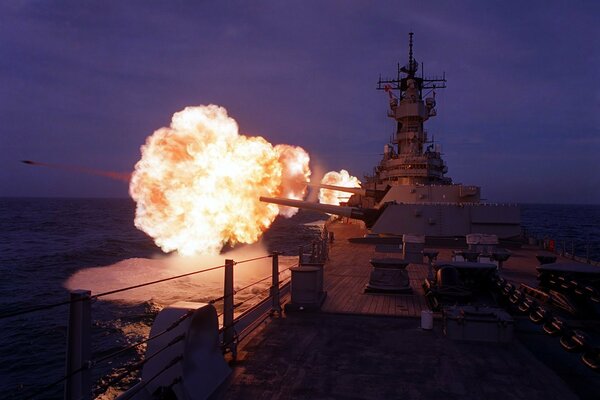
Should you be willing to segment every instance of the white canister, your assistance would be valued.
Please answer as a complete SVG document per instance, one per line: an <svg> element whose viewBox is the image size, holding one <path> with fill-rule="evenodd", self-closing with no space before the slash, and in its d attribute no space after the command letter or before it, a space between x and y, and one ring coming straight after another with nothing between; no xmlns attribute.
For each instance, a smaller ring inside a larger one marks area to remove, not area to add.
<svg viewBox="0 0 600 400"><path fill-rule="evenodd" d="M423 310L421 313L421 328L425 330L429 330L433 329L433 312L429 310Z"/></svg>

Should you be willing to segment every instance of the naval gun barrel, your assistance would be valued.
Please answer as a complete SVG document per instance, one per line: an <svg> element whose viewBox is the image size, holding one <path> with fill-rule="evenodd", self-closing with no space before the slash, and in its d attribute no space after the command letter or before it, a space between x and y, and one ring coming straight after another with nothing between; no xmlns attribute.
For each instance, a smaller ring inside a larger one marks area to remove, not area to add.
<svg viewBox="0 0 600 400"><path fill-rule="evenodd" d="M388 186L382 190L383 189L366 189L358 187L346 187L324 184L312 183L308 183L308 186L319 188L332 190L345 192L350 193L361 196L370 197L374 198L377 203L382 200L391 186Z"/></svg>
<svg viewBox="0 0 600 400"><path fill-rule="evenodd" d="M325 184L309 183L308 182L308 186L319 188L332 190L345 192L364 196L367 192L365 189L358 187L345 187Z"/></svg>
<svg viewBox="0 0 600 400"><path fill-rule="evenodd" d="M293 207L316 211L360 220L364 221L367 227L372 226L379 216L380 211L375 209L331 205L304 201L284 198L259 197L259 199L260 201L284 206Z"/></svg>

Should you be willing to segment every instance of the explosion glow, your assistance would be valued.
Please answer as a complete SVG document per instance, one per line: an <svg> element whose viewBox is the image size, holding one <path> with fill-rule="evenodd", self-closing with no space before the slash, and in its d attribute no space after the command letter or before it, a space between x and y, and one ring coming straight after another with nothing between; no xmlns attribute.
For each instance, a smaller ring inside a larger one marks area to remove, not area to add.
<svg viewBox="0 0 600 400"><path fill-rule="evenodd" d="M226 109L215 105L188 107L174 114L170 126L156 130L141 148L142 158L136 165L130 184L130 194L137 204L135 226L154 238L156 244L166 252L177 250L181 255L217 254L226 243L255 243L279 213L290 217L298 210L260 202L259 196L303 199L310 174L309 156L302 148L286 145L272 145L261 137L248 137L240 134L236 121L228 116Z"/></svg>
<svg viewBox="0 0 600 400"><path fill-rule="evenodd" d="M352 187L360 187L360 182L357 177L351 176L346 170L342 169L339 173L335 171L331 171L325 174L320 184L325 184L351 188ZM344 192L322 188L319 192L319 202L324 204L339 205L340 203L340 198L345 199L350 197L350 194Z"/></svg>

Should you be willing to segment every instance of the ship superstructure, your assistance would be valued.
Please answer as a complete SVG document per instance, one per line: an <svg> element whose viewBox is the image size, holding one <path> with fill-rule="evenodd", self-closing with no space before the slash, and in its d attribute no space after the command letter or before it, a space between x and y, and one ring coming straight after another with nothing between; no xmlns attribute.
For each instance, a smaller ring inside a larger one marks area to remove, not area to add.
<svg viewBox="0 0 600 400"><path fill-rule="evenodd" d="M439 146L435 146L424 129L424 122L436 115L435 90L445 88L446 84L445 74L443 77L425 78L423 74L417 76L419 65L413 55L413 35L411 31L409 43L409 56L408 63L403 67L398 62L396 78L390 79L379 79L377 89L384 90L388 93L390 102L390 111L387 115L396 121L397 127L395 135L390 144L384 145L384 157L368 181L379 184L450 184L452 180L444 176L448 169L441 156ZM422 98L430 94L430 97Z"/></svg>
<svg viewBox="0 0 600 400"><path fill-rule="evenodd" d="M390 109L387 115L396 122L395 132L389 143L384 145L383 157L370 176L365 176L364 188L389 191L383 199L385 203L391 201L411 203L478 203L480 199L480 187L471 185L453 184L451 178L446 175L448 168L442 157L441 146L433 141L424 127L425 122L436 115L436 90L446 88L445 72L442 76L426 77L423 72L423 63L419 74L419 64L413 54L413 32L409 36L408 62L403 66L398 62L396 78L379 78L376 89L388 92ZM367 199L355 197L349 204L371 207L375 205Z"/></svg>
<svg viewBox="0 0 600 400"><path fill-rule="evenodd" d="M320 211L363 220L372 234L400 236L406 234L416 234L430 237L457 238L472 233L493 234L502 239L517 238L520 234L520 210L517 205L481 203L479 186L456 184L446 174L448 169L443 159L440 146L435 143L424 128L425 122L436 115L435 91L446 87L445 74L440 77L426 77L423 73L423 63L419 74L419 65L413 54L413 33L409 33L408 63L402 66L398 65L396 77L388 79L379 78L377 88L388 92L390 109L387 115L395 121L395 132L389 143L385 144L383 157L370 176L366 176L361 188L348 188L329 185L310 185L353 194L341 207L287 199L261 198L265 202Z"/></svg>

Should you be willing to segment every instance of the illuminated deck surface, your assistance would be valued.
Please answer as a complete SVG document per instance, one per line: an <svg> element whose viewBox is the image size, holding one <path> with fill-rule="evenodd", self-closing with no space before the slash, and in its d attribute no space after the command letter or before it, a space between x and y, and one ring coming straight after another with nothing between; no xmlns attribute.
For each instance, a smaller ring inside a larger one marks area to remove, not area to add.
<svg viewBox="0 0 600 400"><path fill-rule="evenodd" d="M422 284L428 275L428 264L410 264L407 268L413 291L412 295L365 294L364 289L369 280L371 269L369 261L372 258L401 257L401 254L385 253L375 253L375 245L356 244L346 241L351 237L360 237L365 233L358 224L332 224L331 229L335 234L336 239L330 251L330 261L324 270L324 289L329 293L322 308L323 312L366 315L380 315L414 317L420 317L421 311L427 309L423 291ZM536 268L539 264L535 257L539 249L525 247L511 250L512 254L508 261L504 263L502 275L510 281L526 283L535 286L537 273ZM451 260L453 249L439 248L438 260ZM557 262L567 262L571 260L559 256Z"/></svg>
<svg viewBox="0 0 600 400"><path fill-rule="evenodd" d="M504 400L509 399L545 399L568 400L576 398L559 378L516 340L507 345L500 345L454 342L444 337L438 323L434 331L424 331L418 328L418 319L312 313L274 319L262 327L243 344L233 374L223 388L214 398L241 399L468 399Z"/></svg>
<svg viewBox="0 0 600 400"><path fill-rule="evenodd" d="M242 399L525 399L577 399L556 374L538 360L517 340L505 345L493 344L463 343L449 340L443 335L439 321L432 332L419 329L419 320L415 318L393 318L420 316L420 311L426 307L422 294L421 284L427 273L427 265L408 265L414 295L376 295L362 293L370 273L369 260L375 255L374 246L350 243L345 239L362 235L358 225L335 224L332 228L336 236L325 271L325 287L329 295L320 313L295 313L269 320L241 343L238 361L230 378L213 398ZM518 281L535 282L535 251L524 249L513 252L513 256L505 265L505 277ZM451 250L442 248L439 259L450 260Z"/></svg>
<svg viewBox="0 0 600 400"><path fill-rule="evenodd" d="M356 224L344 224L338 223L331 226L336 238L330 250L330 261L326 265L324 271L324 289L328 294L322 308L323 312L368 315L384 315L393 316L420 317L421 311L427 308L421 285L426 277L428 270L427 265L410 264L407 269L414 294L365 294L364 289L369 280L371 270L370 259L374 258L399 257L399 254L375 253L375 246L371 245L349 243L347 239L351 237L361 237L364 233L360 226Z"/></svg>

